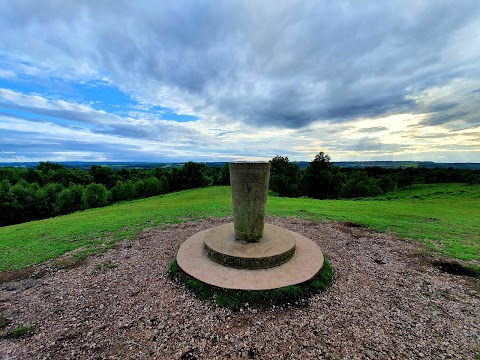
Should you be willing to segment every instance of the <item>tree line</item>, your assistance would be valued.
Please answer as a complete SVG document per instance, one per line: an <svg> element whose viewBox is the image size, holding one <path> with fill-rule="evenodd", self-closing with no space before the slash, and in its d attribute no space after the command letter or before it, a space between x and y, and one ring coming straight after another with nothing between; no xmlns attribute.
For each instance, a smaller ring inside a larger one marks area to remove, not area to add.
<svg viewBox="0 0 480 360"><path fill-rule="evenodd" d="M70 169L62 165L49 162L41 162L37 167L28 169L8 167L0 168L0 226L4 226L66 214L81 210L105 206L117 202L159 195L187 189L219 185L230 185L228 165L211 167L201 163L189 162L180 167L147 169L125 168L115 170L108 166L91 165L89 169ZM440 183L445 182L480 183L480 171L460 169L436 169L410 168L388 169L377 167L361 169L336 167L331 161L328 155L320 151L304 170L294 162L290 162L288 157L275 156L271 161L270 190L280 196L291 197L305 196L317 199L333 199L375 196L399 188L405 188L414 183Z"/></svg>
<svg viewBox="0 0 480 360"><path fill-rule="evenodd" d="M204 164L192 162L187 162L183 166L170 169L157 168L153 169L139 169L133 168L114 170L107 166L92 165L88 170L78 169L69 169L62 165L49 162L40 162L37 167L28 169L7 167L0 169L0 226L4 226L34 220L44 219L54 216L68 214L76 211L99 207L122 201L149 197L192 188L229 184L229 178L228 167L208 167Z"/></svg>
<svg viewBox="0 0 480 360"><path fill-rule="evenodd" d="M476 170L447 168L429 168L411 167L394 169L378 167L356 168L340 168L332 163L328 154L320 151L303 171L296 163L289 161L288 157L276 156L271 160L270 184L269 189L280 196L287 197L300 197L304 196L317 199L342 199L376 196L400 188L405 188L413 184L446 183L459 183L480 184L480 171Z"/></svg>

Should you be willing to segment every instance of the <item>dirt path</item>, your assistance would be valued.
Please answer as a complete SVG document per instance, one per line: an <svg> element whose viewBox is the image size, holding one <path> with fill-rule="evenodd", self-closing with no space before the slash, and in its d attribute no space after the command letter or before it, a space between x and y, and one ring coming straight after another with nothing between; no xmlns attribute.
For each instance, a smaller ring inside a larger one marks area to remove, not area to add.
<svg viewBox="0 0 480 360"><path fill-rule="evenodd" d="M0 339L0 359L223 359L227 358L288 359L413 359L417 358L440 359L449 358L478 359L480 355L480 285L477 279L443 273L431 266L431 260L423 256L419 246L361 228L338 224L319 224L302 220L270 218L268 222L293 230L317 242L330 260L336 272L334 285L325 292L311 298L308 306L234 312L197 300L180 285L175 284L166 277L166 269L182 242L196 232L231 220L211 219L196 223L186 223L164 229L145 230L135 242L125 242L107 253L90 258L78 267L61 270L53 268L41 269L40 276L6 282L0 285L0 315L12 321L3 331L26 325L35 328L33 335L19 339Z"/></svg>

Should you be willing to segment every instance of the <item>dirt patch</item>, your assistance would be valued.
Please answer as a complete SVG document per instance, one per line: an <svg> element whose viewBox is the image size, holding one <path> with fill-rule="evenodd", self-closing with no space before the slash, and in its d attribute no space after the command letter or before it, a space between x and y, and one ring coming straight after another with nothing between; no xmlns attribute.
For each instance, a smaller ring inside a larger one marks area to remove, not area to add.
<svg viewBox="0 0 480 360"><path fill-rule="evenodd" d="M31 267L29 268L0 272L0 284L11 282L16 280L20 280L28 278L33 276L37 272L36 271L35 267Z"/></svg>
<svg viewBox="0 0 480 360"><path fill-rule="evenodd" d="M351 222L341 222L339 223L333 223L332 226L337 229L345 233L350 234L357 238L368 237L372 235L373 234L370 230L359 224Z"/></svg>
<svg viewBox="0 0 480 360"><path fill-rule="evenodd" d="M54 268L61 269L67 269L74 268L79 266L83 263L85 259L76 257L73 255L66 255L52 261L52 265Z"/></svg>
<svg viewBox="0 0 480 360"><path fill-rule="evenodd" d="M480 271L476 271L473 269L456 261L442 260L434 261L431 265L437 268L444 272L455 275L468 276L476 278L480 278Z"/></svg>
<svg viewBox="0 0 480 360"><path fill-rule="evenodd" d="M7 326L10 322L10 320L6 318L5 317L0 315L0 329L2 329Z"/></svg>
<svg viewBox="0 0 480 360"><path fill-rule="evenodd" d="M48 261L42 264L35 265L27 268L0 272L0 284L29 279L40 279L46 275L61 269L65 269L74 268L82 265L86 258L80 258L75 256L76 251L73 252L65 254L57 258Z"/></svg>
<svg viewBox="0 0 480 360"><path fill-rule="evenodd" d="M0 316L9 321L1 331L19 328L36 329L29 337L0 340L0 358L17 359L117 358L154 359L249 359L304 359L309 358L338 359L441 358L475 359L480 347L480 300L478 279L446 273L435 267L418 244L411 244L387 234L376 233L364 228L342 224L318 223L296 219L269 218L267 222L298 232L319 244L335 269L335 282L327 291L312 297L307 307L274 307L263 310L245 308L236 313L198 300L180 284L170 281L167 276L167 266L174 257L181 243L196 232L227 222L232 219L211 219L144 231L135 242L120 243L118 247L107 252L90 257L76 267L64 269L46 269L42 277L12 280L0 285ZM354 228L365 231L365 236L347 229Z"/></svg>

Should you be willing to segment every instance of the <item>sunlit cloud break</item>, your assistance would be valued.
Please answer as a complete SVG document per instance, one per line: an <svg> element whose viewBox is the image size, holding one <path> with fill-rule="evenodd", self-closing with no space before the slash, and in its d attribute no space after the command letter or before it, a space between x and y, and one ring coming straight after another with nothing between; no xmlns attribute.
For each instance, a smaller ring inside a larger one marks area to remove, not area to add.
<svg viewBox="0 0 480 360"><path fill-rule="evenodd" d="M329 153L334 161L375 160L407 160L449 162L480 162L480 1L447 2L441 1L339 1L335 2L307 1L196 1L93 2L23 1L0 2L0 161L194 161L267 160L278 154L294 160L311 160L320 150Z"/></svg>

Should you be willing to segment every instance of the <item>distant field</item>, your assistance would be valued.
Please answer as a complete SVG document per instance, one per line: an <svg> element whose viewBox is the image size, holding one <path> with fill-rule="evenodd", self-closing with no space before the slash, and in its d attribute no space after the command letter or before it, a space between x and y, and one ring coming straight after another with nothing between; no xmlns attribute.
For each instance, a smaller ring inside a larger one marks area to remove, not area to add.
<svg viewBox="0 0 480 360"><path fill-rule="evenodd" d="M268 214L282 217L293 216L314 220L327 221L331 220L354 222L379 231L391 231L403 237L426 243L429 247L450 257L477 262L480 258L480 185L436 184L416 186L406 190L400 190L372 199L350 200L333 200L291 199L270 196L267 205ZM132 239L144 228L210 217L223 217L231 214L231 187L212 187L191 190L89 210L55 218L0 228L0 271L23 268L58 256L68 251L81 248L80 255L110 247L120 239Z"/></svg>

